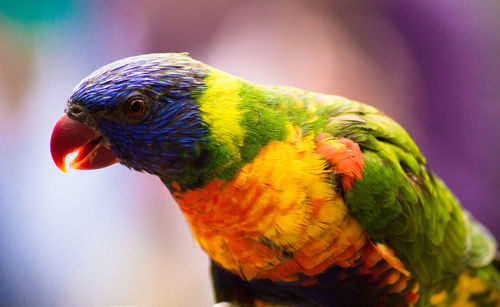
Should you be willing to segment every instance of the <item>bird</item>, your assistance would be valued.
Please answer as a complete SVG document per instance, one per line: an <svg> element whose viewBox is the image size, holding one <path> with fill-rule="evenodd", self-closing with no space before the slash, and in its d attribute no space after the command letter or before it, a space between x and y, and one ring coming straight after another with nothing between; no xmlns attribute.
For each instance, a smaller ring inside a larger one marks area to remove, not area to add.
<svg viewBox="0 0 500 307"><path fill-rule="evenodd" d="M57 167L66 172L66 158L69 153L78 152L69 164L73 169L85 170L96 169L119 163L131 169L159 177L180 207L190 227L194 239L210 258L215 303L233 306L500 306L500 279L496 242L492 234L465 209L440 178L432 172L420 150L405 130L395 121L374 107L344 97L307 91L292 87L259 85L224 72L194 59L186 53L153 53L125 58L102 67L85 78L73 89L62 116L57 122L51 136L51 155Z"/></svg>

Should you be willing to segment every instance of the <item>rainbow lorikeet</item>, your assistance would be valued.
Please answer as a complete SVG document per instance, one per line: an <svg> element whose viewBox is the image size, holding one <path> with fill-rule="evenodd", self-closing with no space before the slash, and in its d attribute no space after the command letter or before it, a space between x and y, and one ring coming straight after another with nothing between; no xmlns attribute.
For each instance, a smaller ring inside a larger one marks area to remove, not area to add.
<svg viewBox="0 0 500 307"><path fill-rule="evenodd" d="M129 168L158 176L173 195L190 225L194 238L212 260L211 270L217 302L229 302L243 306L407 306L464 306L498 306L500 302L500 276L495 266L496 243L490 233L460 206L459 202L440 179L430 171L424 157L407 133L394 121L373 107L341 97L309 92L289 87L267 87L254 84L201 63L182 53L169 53L134 56L112 63L97 70L76 86L67 104L65 113L55 126L51 141L51 152L56 165L64 171L67 153L79 151L70 166L77 169L96 169L118 162Z"/></svg>

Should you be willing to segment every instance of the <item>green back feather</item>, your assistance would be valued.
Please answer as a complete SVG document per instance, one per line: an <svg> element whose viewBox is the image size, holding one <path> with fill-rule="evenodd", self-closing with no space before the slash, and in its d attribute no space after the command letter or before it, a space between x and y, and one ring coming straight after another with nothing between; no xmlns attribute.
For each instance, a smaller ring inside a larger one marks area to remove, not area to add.
<svg viewBox="0 0 500 307"><path fill-rule="evenodd" d="M362 178L345 197L349 208L374 241L385 243L392 247L410 271L422 285L421 294L426 298L440 289L448 286L445 277L454 276L467 267L481 267L491 262L496 250L495 240L483 226L473 219L461 208L459 203L442 181L430 172L424 157L409 136L400 125L376 110L360 111L359 103L353 102L352 108L334 116L326 130L334 136L350 138L360 144L366 164ZM423 298L422 305L427 300Z"/></svg>

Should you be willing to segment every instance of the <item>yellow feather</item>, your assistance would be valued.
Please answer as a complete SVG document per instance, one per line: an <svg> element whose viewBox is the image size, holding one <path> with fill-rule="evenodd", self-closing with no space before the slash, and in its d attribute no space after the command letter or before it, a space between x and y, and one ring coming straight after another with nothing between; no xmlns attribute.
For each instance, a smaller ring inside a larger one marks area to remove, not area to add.
<svg viewBox="0 0 500 307"><path fill-rule="evenodd" d="M232 162L237 161L241 159L239 149L242 146L244 138L244 130L241 124L243 113L238 107L241 102L241 98L239 95L240 87L240 83L238 79L223 72L212 68L204 81L207 87L198 100L202 114L203 121L208 124L211 134L219 145L228 146L230 155L234 157Z"/></svg>

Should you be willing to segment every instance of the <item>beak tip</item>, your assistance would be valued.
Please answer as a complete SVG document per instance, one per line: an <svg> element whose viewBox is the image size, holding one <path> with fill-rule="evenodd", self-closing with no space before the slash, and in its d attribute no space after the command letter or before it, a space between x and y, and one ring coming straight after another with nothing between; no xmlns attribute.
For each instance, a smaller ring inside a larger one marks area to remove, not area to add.
<svg viewBox="0 0 500 307"><path fill-rule="evenodd" d="M63 173L67 174L67 170L65 164L60 164L62 165L57 165L57 166Z"/></svg>
<svg viewBox="0 0 500 307"><path fill-rule="evenodd" d="M63 157L59 157L53 153L55 152L53 150L52 152L52 156L54 164L59 168L62 172L67 173L67 171L65 163L65 156Z"/></svg>

